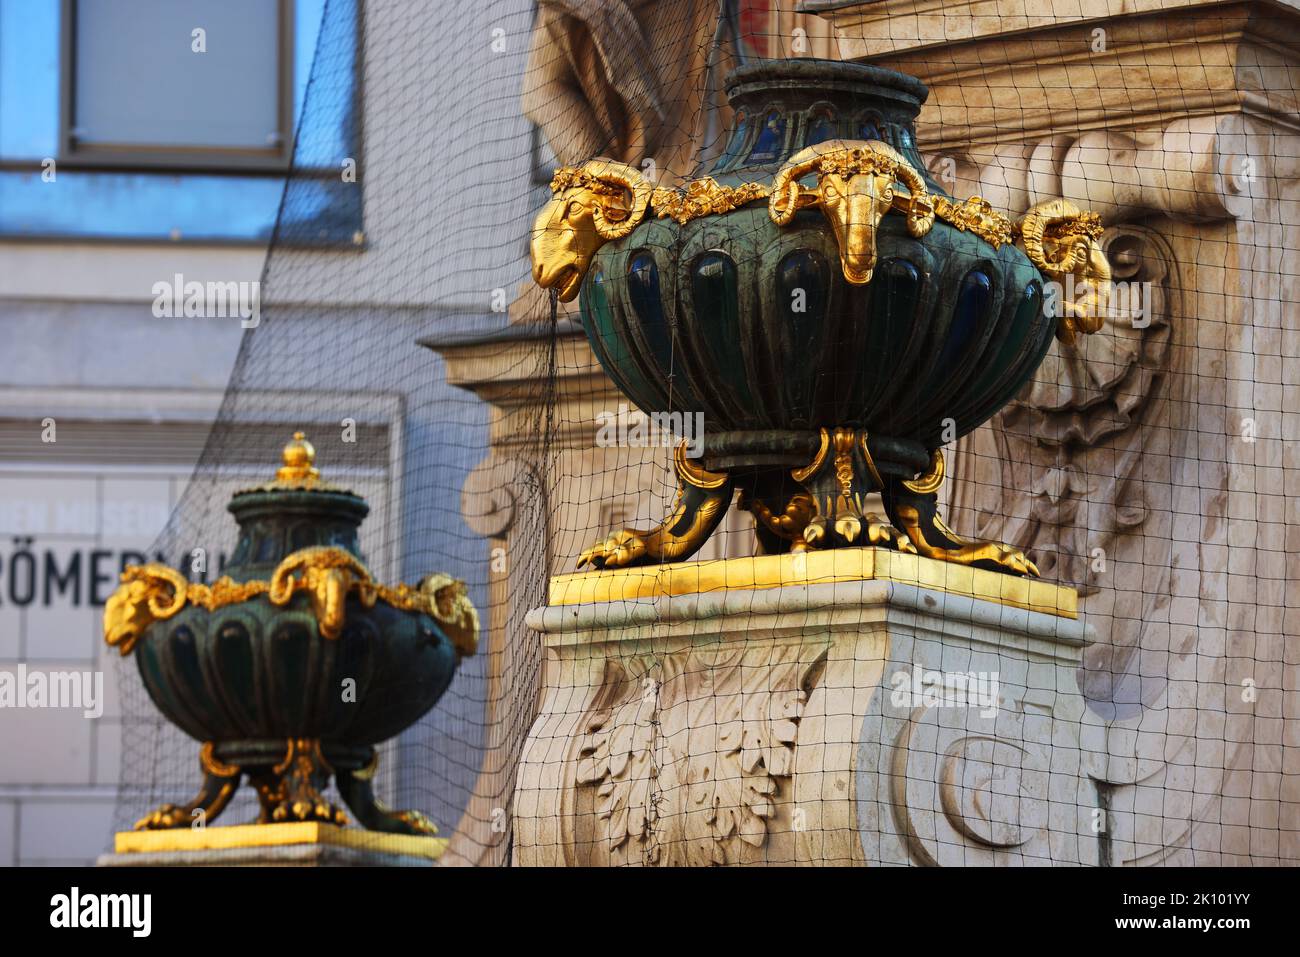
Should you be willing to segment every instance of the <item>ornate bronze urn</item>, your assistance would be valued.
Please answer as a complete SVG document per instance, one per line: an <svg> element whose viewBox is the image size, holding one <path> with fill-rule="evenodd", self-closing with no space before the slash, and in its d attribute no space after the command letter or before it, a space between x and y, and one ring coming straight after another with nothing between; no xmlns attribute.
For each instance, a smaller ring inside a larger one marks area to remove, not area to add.
<svg viewBox="0 0 1300 957"><path fill-rule="evenodd" d="M917 149L913 124L928 90L913 77L866 65L796 58L742 67L727 80L735 121L726 150L708 172L677 188L654 186L633 168L603 158L556 172L551 203L538 216L532 239L534 280L567 301L581 294L581 315L592 349L613 381L641 410L703 416L703 459L675 458L681 492L672 515L653 531L624 530L586 551L579 562L606 567L688 558L715 529L738 487L766 552L881 543L941 559L1022 574L1037 573L1021 551L1000 544L962 541L945 526L934 508L943 475L942 445L976 428L1012 399L1035 372L1053 338L1096 330L1110 272L1098 245L1098 218L1066 203L1042 204L1014 223L977 196L958 202L927 174ZM1092 298L1063 302L1054 284L1069 273ZM864 511L864 499L879 491L889 519ZM1043 308L1048 299L1059 305L1059 318Z"/></svg>
<svg viewBox="0 0 1300 957"><path fill-rule="evenodd" d="M200 810L209 822L224 810L244 775L255 788L261 803L260 823L313 820L345 825L346 815L321 795L332 774L346 804L364 828L394 833L429 834L437 830L419 811L387 811L374 798L375 744L396 735L426 714L444 694L463 656L475 653L479 619L462 583L439 574L426 577L418 587L380 585L370 576L358 546L358 529L369 508L361 497L321 481L311 445L297 432L273 481L235 494L228 506L239 526L238 544L223 576L210 586L191 582L177 570L160 564L128 567L104 614L105 638L125 656L133 652L145 689L165 716L199 742L203 782L198 795L185 806L163 805L139 822L136 829L189 827Z"/></svg>

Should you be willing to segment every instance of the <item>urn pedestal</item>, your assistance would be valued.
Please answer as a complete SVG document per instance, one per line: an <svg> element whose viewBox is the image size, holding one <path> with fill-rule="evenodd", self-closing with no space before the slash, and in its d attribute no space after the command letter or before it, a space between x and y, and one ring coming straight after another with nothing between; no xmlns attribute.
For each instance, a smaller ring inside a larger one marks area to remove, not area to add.
<svg viewBox="0 0 1300 957"><path fill-rule="evenodd" d="M114 853L100 856L97 866L112 867L233 866L351 867L356 866L427 866L439 860L447 848L448 840L434 837L379 833L312 821L294 823L237 825L195 829L121 832L115 836Z"/></svg>
<svg viewBox="0 0 1300 957"><path fill-rule="evenodd" d="M1100 859L1095 796L1080 743L1085 707L1074 677L1090 632L1077 618L1076 593L1067 588L884 549L858 548L566 575L551 579L549 603L528 618L545 647L545 691L520 764L514 811L514 862L523 865L1093 865Z"/></svg>

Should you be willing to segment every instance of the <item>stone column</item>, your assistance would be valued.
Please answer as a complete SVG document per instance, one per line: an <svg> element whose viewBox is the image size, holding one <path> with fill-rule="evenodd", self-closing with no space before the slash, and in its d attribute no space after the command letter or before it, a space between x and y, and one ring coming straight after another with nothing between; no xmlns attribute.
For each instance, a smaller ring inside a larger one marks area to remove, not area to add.
<svg viewBox="0 0 1300 957"><path fill-rule="evenodd" d="M1069 589L869 547L561 576L552 579L549 604L528 617L545 644L546 664L541 710L524 747L515 802L514 861L524 865L631 865L1096 864L1100 847L1092 821L1095 794L1078 741L1083 707L1074 677L1088 636Z"/></svg>
<svg viewBox="0 0 1300 957"><path fill-rule="evenodd" d="M667 467L668 448L597 447L597 414L617 409L625 400L602 371L580 327L562 317L552 340L550 323L517 324L488 334L425 339L421 344L438 352L445 362L447 381L476 395L490 406L488 454L465 482L460 505L469 527L484 537L483 558L489 573L489 593L479 654L488 656L485 722L487 738L473 799L455 830L441 864L504 864L513 820L512 802L516 765L525 734L535 715L540 688L542 656L535 637L523 625L527 612L544 601L547 580L555 569L570 569L581 550L621 525L664 514L663 496L627 493L642 486L626 476ZM656 484L671 493L667 481Z"/></svg>

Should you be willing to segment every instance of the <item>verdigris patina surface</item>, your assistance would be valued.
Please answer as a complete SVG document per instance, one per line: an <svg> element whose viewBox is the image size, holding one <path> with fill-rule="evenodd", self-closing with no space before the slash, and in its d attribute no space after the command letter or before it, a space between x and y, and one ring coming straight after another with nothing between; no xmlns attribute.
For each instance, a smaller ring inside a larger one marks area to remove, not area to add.
<svg viewBox="0 0 1300 957"><path fill-rule="evenodd" d="M797 58L742 67L727 82L736 119L728 147L711 169L678 188L656 186L631 167L604 158L556 171L552 200L538 216L532 239L534 279L566 302L581 294L581 317L594 351L615 384L643 410L703 416L703 458L675 457L680 493L672 514L655 530L622 530L584 552L579 562L601 568L687 558L713 533L738 488L766 552L882 543L938 559L1021 574L1037 573L1022 551L996 542L967 542L949 530L935 510L944 469L941 446L976 428L1009 402L1030 379L1053 339L1095 331L1109 277L1097 217L1068 204L1042 204L1014 223L978 197L957 201L923 171L913 124L928 91L913 77L867 65ZM879 492L889 519L864 510L865 497ZM1067 302L1058 291L1068 275L1072 281Z"/></svg>
<svg viewBox="0 0 1300 957"><path fill-rule="evenodd" d="M369 508L361 497L320 480L311 444L299 432L284 450L284 463L272 482L236 493L228 506L240 526L239 540L229 566L213 585L191 582L177 570L160 564L128 567L104 614L105 639L124 655L134 653L145 688L163 714L199 742L203 781L199 794L186 805L163 805L141 820L136 829L190 828L200 812L209 823L226 807L245 774L260 796L260 823L312 821L346 825L346 814L322 796L330 777L363 828L401 834L432 834L437 828L419 811L389 811L375 800L372 784L377 762L374 745L400 733L429 711L447 689L462 657L475 653L479 624L463 583L435 573L415 587L379 585L363 563L357 531Z"/></svg>

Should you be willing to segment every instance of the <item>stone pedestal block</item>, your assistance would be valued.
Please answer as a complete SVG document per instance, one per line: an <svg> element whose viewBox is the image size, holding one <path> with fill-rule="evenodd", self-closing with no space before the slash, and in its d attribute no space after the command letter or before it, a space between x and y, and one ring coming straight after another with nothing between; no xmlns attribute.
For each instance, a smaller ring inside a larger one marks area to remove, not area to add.
<svg viewBox="0 0 1300 957"><path fill-rule="evenodd" d="M514 808L514 861L520 865L885 864L1079 865L1099 862L1098 803L1079 741L1085 707L1075 679L1089 632L1077 616L1074 590L880 549L847 549L561 576L551 580L550 602L528 618L545 645L545 684L541 707L525 743Z"/></svg>

